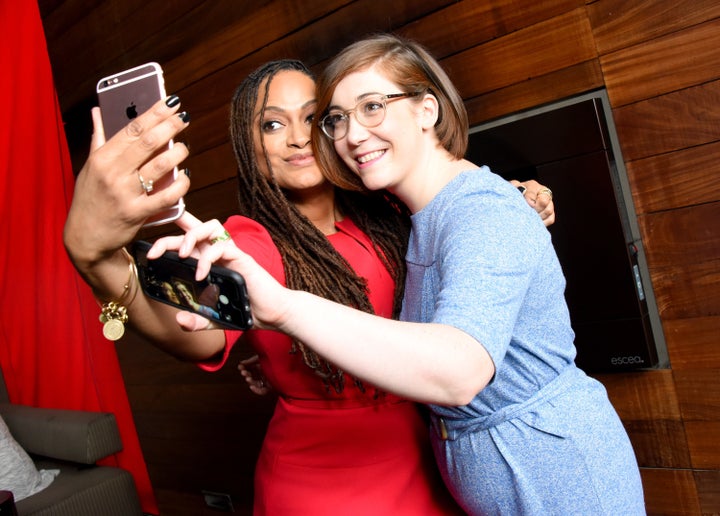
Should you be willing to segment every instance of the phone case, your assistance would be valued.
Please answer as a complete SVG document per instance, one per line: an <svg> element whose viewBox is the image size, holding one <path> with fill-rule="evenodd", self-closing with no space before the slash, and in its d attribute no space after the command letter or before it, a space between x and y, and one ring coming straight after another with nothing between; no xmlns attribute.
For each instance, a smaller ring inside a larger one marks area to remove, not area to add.
<svg viewBox="0 0 720 516"><path fill-rule="evenodd" d="M132 253L137 265L140 284L146 295L156 300L184 310L192 311L212 320L221 326L234 329L245 330L251 328L253 323L248 295L243 277L233 270L218 266L212 266L209 275L202 281L195 281L196 260L192 258L180 259L176 252L168 251L155 260L149 260L146 254L151 245L144 241L136 241L132 247Z"/></svg>
<svg viewBox="0 0 720 516"><path fill-rule="evenodd" d="M159 63L151 62L103 78L97 83L96 90L101 111L106 139L110 139L133 119L146 111L159 100L166 97L163 73ZM170 222L180 217L185 207L182 197L175 206L148 219L144 225L148 227ZM177 176L178 172L176 167L171 175L161 178L154 183L155 190L160 190L172 183ZM174 145L171 139L169 147Z"/></svg>

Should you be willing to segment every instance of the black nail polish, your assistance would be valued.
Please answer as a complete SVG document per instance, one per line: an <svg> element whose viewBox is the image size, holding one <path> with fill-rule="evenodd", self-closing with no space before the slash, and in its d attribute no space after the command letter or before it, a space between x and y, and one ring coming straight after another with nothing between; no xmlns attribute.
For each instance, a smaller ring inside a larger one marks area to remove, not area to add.
<svg viewBox="0 0 720 516"><path fill-rule="evenodd" d="M177 115L181 118L180 119L185 123L188 123L190 120L190 114L185 111L182 112Z"/></svg>
<svg viewBox="0 0 720 516"><path fill-rule="evenodd" d="M191 172L189 168L187 168L184 170L184 174L189 178L191 177Z"/></svg>
<svg viewBox="0 0 720 516"><path fill-rule="evenodd" d="M176 95L172 95L167 98L165 102L167 106L172 108L180 103L180 98Z"/></svg>

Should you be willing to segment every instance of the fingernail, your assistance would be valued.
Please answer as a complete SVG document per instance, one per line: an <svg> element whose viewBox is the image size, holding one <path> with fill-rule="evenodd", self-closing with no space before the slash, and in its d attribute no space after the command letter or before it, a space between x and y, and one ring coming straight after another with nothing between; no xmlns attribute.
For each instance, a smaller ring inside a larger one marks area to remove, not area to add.
<svg viewBox="0 0 720 516"><path fill-rule="evenodd" d="M167 106L172 108L180 103L180 98L176 95L172 95L167 98L165 102Z"/></svg>
<svg viewBox="0 0 720 516"><path fill-rule="evenodd" d="M185 123L188 123L190 120L190 115L185 111L182 112L177 115L181 118L180 119Z"/></svg>
<svg viewBox="0 0 720 516"><path fill-rule="evenodd" d="M189 178L191 177L191 172L189 168L187 168L184 170L184 174Z"/></svg>

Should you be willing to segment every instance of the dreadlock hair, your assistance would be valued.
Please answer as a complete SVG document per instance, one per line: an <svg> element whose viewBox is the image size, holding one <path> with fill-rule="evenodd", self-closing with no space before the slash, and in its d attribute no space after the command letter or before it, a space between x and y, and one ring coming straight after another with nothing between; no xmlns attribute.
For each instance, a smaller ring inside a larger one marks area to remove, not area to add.
<svg viewBox="0 0 720 516"><path fill-rule="evenodd" d="M286 285L292 289L307 291L327 299L371 313L375 312L369 301L366 280L357 275L346 261L330 243L326 236L289 201L274 177L263 139L260 139L269 177L263 174L256 160L253 130L260 130L262 116L256 119L256 105L258 98L262 98L261 114L265 109L271 82L276 74L283 71L299 71L314 80L314 76L301 61L293 60L278 60L266 63L249 75L237 88L232 99L230 118L230 136L237 163L238 192L240 213L255 220L266 228L281 254L284 266ZM405 271L405 254L409 232L409 219L407 211L400 202L388 202L389 194L365 192L349 192L336 189L335 200L342 213L350 218L372 241L376 251L395 281L394 316L399 314L403 294ZM290 352L300 352L305 364L321 378L327 388L332 387L339 393L344 389L344 373L301 342L294 341ZM364 391L362 383L355 378L355 384Z"/></svg>

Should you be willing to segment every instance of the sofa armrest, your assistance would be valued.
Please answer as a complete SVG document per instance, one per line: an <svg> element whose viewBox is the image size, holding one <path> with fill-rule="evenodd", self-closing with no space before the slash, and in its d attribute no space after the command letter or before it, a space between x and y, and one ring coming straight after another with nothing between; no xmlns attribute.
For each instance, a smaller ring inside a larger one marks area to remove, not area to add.
<svg viewBox="0 0 720 516"><path fill-rule="evenodd" d="M92 464L105 457L122 450L122 444L114 414L108 413L73 410L40 408L6 403L0 403L0 414L17 442L29 453L57 459L87 464Z"/></svg>

